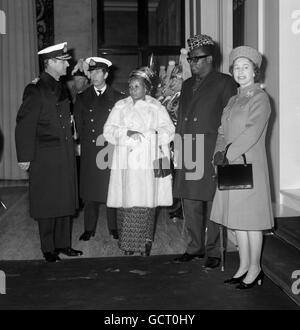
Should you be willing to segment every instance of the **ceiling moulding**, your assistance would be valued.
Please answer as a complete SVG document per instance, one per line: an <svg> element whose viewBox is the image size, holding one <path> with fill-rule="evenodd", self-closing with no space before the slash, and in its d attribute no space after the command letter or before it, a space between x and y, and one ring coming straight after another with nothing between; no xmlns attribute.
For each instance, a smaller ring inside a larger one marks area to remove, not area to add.
<svg viewBox="0 0 300 330"><path fill-rule="evenodd" d="M137 5L137 1L115 1L111 0L109 1L104 1L104 10L107 11L123 11L121 12L128 11L132 11L136 12L138 9ZM149 11L151 12L155 12L157 9L160 0L152 0L154 1L149 1Z"/></svg>

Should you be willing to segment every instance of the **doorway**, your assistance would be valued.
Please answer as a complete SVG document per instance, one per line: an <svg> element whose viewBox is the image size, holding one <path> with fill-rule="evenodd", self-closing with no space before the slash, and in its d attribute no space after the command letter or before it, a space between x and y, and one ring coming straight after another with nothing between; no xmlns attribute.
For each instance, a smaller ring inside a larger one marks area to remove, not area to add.
<svg viewBox="0 0 300 330"><path fill-rule="evenodd" d="M97 0L97 50L98 56L105 57L111 60L113 64L113 68L111 78L111 85L118 90L127 94L127 82L129 74L132 70L140 66L149 65L151 55L154 62L154 68L157 72L161 64L167 66L169 60L174 60L178 62L180 50L185 45L185 25L184 0L130 0L126 1L110 0Z"/></svg>

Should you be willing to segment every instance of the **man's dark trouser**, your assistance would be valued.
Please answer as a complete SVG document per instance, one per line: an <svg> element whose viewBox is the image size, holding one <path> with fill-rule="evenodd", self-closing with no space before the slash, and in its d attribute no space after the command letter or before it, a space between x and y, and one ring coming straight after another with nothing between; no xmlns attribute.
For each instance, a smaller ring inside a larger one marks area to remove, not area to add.
<svg viewBox="0 0 300 330"><path fill-rule="evenodd" d="M220 244L219 225L209 219L211 211L212 203L211 201L202 201L185 199L183 200L184 208L184 214L189 240L186 250L187 253L192 254L205 254L209 257L215 257L220 258ZM206 245L205 249L205 235L206 225L207 226ZM224 239L224 247L226 247L226 239ZM224 234L226 231L224 229Z"/></svg>
<svg viewBox="0 0 300 330"><path fill-rule="evenodd" d="M58 218L37 219L39 227L39 231L41 244L41 249L43 253L48 252L54 252L54 248L66 248L71 247L71 221L70 217L56 217Z"/></svg>
<svg viewBox="0 0 300 330"><path fill-rule="evenodd" d="M99 214L99 209L101 204L100 202L90 201L85 201L84 212L84 223L85 231L89 231L95 234L96 230L97 222ZM117 209L115 208L106 207L107 219L107 226L110 234L112 230L117 230L117 217L116 215Z"/></svg>

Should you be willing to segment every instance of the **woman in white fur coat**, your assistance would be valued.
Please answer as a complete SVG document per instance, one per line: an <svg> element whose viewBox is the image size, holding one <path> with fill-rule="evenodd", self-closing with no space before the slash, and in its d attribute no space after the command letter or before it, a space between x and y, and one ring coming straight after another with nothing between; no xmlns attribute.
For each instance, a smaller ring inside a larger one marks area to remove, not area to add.
<svg viewBox="0 0 300 330"><path fill-rule="evenodd" d="M107 206L117 208L119 217L122 221L119 238L119 246L128 255L138 252L146 255L150 254L154 231L155 210L156 206L169 206L173 204L172 189L172 180L171 175L161 178L154 178L153 161L158 158L165 156L170 157L169 143L174 139L175 128L165 108L155 99L149 95L152 87L151 80L152 72L149 68L143 67L137 70L132 71L129 77L129 90L130 96L117 102L112 110L104 127L104 138L115 146L109 184Z"/></svg>

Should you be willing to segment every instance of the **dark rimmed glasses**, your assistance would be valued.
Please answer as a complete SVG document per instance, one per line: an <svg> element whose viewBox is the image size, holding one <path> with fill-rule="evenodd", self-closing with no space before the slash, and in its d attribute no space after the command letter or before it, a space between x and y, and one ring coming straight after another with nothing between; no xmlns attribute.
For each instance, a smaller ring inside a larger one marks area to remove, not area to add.
<svg viewBox="0 0 300 330"><path fill-rule="evenodd" d="M207 55L202 55L190 57L187 57L187 61L190 63L196 63L200 60L199 59L205 58L211 55L205 54Z"/></svg>

